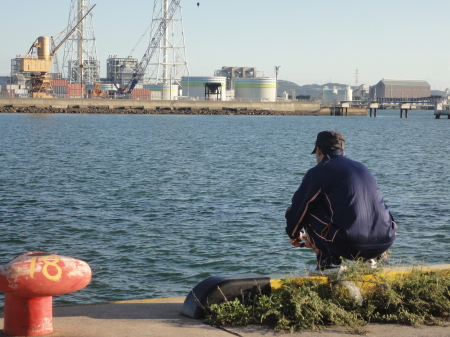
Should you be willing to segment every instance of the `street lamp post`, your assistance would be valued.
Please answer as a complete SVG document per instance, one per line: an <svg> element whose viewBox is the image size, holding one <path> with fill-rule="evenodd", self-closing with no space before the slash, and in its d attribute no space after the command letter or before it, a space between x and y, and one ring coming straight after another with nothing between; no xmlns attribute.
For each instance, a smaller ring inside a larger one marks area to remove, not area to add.
<svg viewBox="0 0 450 337"><path fill-rule="evenodd" d="M278 78L279 68L282 66L275 66L276 83L276 100L277 102L278 92Z"/></svg>

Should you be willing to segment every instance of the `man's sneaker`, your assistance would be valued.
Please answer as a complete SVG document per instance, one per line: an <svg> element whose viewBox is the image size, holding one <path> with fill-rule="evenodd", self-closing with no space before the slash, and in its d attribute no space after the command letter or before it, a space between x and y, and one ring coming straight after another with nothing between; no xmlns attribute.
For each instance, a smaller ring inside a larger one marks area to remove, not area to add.
<svg viewBox="0 0 450 337"><path fill-rule="evenodd" d="M377 261L384 265L390 265L390 262L387 254L386 252L384 253L378 257L377 256Z"/></svg>
<svg viewBox="0 0 450 337"><path fill-rule="evenodd" d="M377 266L377 261L374 259L370 259L366 261L365 260L365 265L366 263L367 268L371 269L375 269Z"/></svg>
<svg viewBox="0 0 450 337"><path fill-rule="evenodd" d="M308 271L310 274L326 276L327 275L337 274L339 275L343 272L347 270L347 266L337 265L332 264L331 266L328 266L324 268L320 268L316 265L310 265L308 269Z"/></svg>

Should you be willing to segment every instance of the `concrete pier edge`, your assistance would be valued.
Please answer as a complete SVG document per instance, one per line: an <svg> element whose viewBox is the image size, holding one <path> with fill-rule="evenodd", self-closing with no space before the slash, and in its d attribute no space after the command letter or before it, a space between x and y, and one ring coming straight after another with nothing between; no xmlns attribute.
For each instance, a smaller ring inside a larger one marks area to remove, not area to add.
<svg viewBox="0 0 450 337"><path fill-rule="evenodd" d="M194 337L224 337L239 336L243 337L270 336L282 337L287 334L274 332L273 328L264 326L230 327L217 328L204 324L202 320L190 318L179 314L185 297L174 297L123 301L63 306L54 306L53 311L53 322L54 332L47 336L58 337L66 336L81 337L87 337L100 336L104 337L127 336L149 336L156 337L171 336ZM394 324L370 324L366 327L370 336L379 337L393 336L400 337L421 337L430 336L439 337L450 336L450 326L428 326L416 327ZM329 326L323 331L306 331L288 334L291 336L312 337L333 337L354 336L343 327ZM424 270L450 270L450 264L441 265L417 266L413 268ZM385 268L386 273L400 274L410 272L413 267L403 267L399 268ZM284 276L301 278L308 277L303 273L289 275L275 275L270 278L275 281ZM3 312L0 312L0 328L3 327ZM0 330L0 336L4 336Z"/></svg>
<svg viewBox="0 0 450 337"><path fill-rule="evenodd" d="M43 109L52 109L54 113L59 110L63 113L67 113L68 109L91 110L87 113L100 113L94 110L102 110L102 113L108 113L108 109L112 113L125 113L126 110L134 110L134 113L139 114L146 110L157 110L162 111L166 110L176 114L208 114L207 111L223 111L223 114L251 114L255 111L267 111L276 115L280 114L287 115L306 115L328 116L332 114L330 108L321 108L320 102L262 102L240 101L190 101L178 100L172 101L150 100L95 99L59 99L11 98L0 98L0 112L12 109L24 109L28 108ZM363 108L349 108L348 116L367 116L367 109Z"/></svg>

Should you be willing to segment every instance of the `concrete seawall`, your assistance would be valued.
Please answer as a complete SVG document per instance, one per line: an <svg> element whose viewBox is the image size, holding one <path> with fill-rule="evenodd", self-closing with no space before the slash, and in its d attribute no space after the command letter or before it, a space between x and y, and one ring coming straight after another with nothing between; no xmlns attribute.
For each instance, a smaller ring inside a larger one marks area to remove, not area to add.
<svg viewBox="0 0 450 337"><path fill-rule="evenodd" d="M216 114L232 115L234 114L245 115L305 115L330 116L330 108L321 108L319 102L258 102L236 101L180 101L142 100L100 99L43 99L21 98L0 98L0 112L7 113L34 113L38 112L55 113L83 113L128 114ZM366 109L349 109L348 116L367 116Z"/></svg>

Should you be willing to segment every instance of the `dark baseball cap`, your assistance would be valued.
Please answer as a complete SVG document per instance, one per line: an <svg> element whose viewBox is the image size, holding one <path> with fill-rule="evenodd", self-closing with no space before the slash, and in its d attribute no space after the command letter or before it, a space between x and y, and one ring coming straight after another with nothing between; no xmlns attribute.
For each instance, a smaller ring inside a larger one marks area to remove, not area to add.
<svg viewBox="0 0 450 337"><path fill-rule="evenodd" d="M316 145L314 149L311 154L315 154L317 146L334 148L339 149L343 149L343 145L345 142L345 137L341 134L335 131L332 131L328 130L326 131L318 132L317 137L315 144Z"/></svg>

